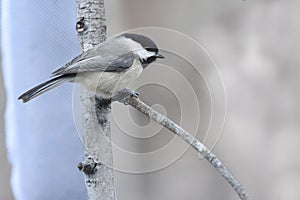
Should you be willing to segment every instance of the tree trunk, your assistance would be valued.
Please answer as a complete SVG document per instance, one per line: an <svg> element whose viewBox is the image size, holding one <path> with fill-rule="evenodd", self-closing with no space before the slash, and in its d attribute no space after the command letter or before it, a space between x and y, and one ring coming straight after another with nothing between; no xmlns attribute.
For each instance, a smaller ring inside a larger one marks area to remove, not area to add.
<svg viewBox="0 0 300 200"><path fill-rule="evenodd" d="M85 175L85 181L87 192L87 199L92 200L111 200L115 199L113 168L113 161L111 141L110 142L111 134L110 118L111 112L111 104L110 100L101 99L96 97L94 92L90 92L82 88L81 95L82 125L82 137L85 148L85 160L78 165L79 169L83 171ZM106 24L104 0L77 0L77 22L76 26L79 41L82 51L85 51L93 47L106 39Z"/></svg>

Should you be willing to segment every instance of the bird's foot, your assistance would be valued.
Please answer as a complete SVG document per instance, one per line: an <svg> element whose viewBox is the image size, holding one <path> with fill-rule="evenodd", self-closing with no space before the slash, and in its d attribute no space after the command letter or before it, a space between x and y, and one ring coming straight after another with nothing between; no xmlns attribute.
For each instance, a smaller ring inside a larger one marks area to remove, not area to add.
<svg viewBox="0 0 300 200"><path fill-rule="evenodd" d="M112 97L112 101L119 101L120 103L124 103L126 105L130 104L129 103L130 98L133 97L137 98L139 97L139 93L133 90L126 88L122 90L115 93L116 94Z"/></svg>

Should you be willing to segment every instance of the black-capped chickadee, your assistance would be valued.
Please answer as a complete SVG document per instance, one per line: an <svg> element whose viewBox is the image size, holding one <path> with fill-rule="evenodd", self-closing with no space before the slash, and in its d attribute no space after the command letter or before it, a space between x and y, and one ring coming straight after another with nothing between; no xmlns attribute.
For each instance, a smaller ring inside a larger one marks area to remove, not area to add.
<svg viewBox="0 0 300 200"><path fill-rule="evenodd" d="M79 82L88 89L105 98L111 98L113 94L126 88L131 82L141 75L144 68L158 58L164 58L164 56L160 54L157 46L151 39L143 35L127 33L110 39L81 54L65 65L52 73L53 78L27 91L19 97L23 102L27 102L43 93L56 87L66 82Z"/></svg>

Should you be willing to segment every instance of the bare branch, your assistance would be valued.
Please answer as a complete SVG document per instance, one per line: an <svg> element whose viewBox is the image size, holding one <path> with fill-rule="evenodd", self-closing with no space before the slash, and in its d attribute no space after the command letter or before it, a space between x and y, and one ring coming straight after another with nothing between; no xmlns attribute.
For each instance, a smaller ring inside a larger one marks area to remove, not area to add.
<svg viewBox="0 0 300 200"><path fill-rule="evenodd" d="M240 199L244 200L248 200L249 196L246 192L243 187L238 181L230 172L212 152L208 148L186 131L174 122L158 112L153 109L147 105L139 99L135 97L131 97L127 103L129 104L139 111L147 116L152 120L162 125L174 133L182 139L187 143L191 145L195 150L206 158L215 168L226 180L236 192L240 198Z"/></svg>
<svg viewBox="0 0 300 200"><path fill-rule="evenodd" d="M110 100L96 99L95 94L82 88L81 94L82 126L83 130L82 137L85 149L85 160L78 164L79 170L83 171L85 175L85 181L87 192L87 199L92 200L114 200L115 196L114 185L112 148L110 139L111 135L110 117L111 113L111 104ZM106 24L104 0L77 0L77 18L76 29L78 33L78 38L82 51L85 51L93 47L106 39Z"/></svg>

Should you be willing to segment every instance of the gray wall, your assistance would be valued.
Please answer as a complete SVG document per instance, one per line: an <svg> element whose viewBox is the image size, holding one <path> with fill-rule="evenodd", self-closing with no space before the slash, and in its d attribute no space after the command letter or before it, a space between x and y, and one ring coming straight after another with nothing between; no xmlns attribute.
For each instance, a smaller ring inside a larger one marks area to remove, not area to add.
<svg viewBox="0 0 300 200"><path fill-rule="evenodd" d="M165 27L178 30L189 35L205 46L219 67L224 81L227 97L227 114L225 127L216 146L213 150L246 187L253 199L300 199L300 193L298 189L300 177L298 149L300 142L299 111L299 62L299 38L300 29L298 9L300 5L299 1L267 1L237 0L221 1L193 0L185 1L163 0L144 1L136 0L114 0L107 2L108 10L109 32L113 33L136 27L151 26ZM232 191L212 168L204 161L197 160L194 152L190 150L174 164L162 170L144 175L132 175L117 173L117 189L123 199L236 199ZM150 103L165 102L160 94L156 99L152 99ZM176 115L169 108L168 113L171 118L176 119Z"/></svg>

